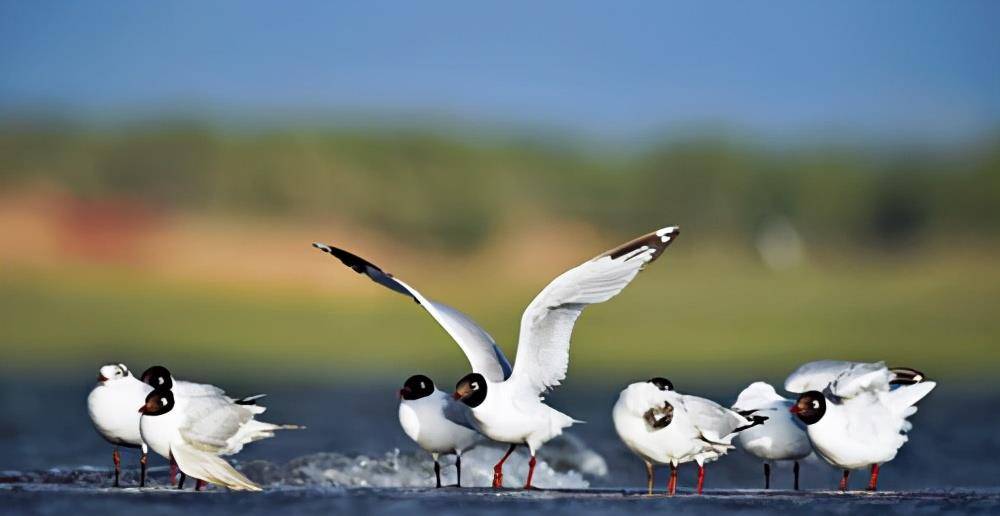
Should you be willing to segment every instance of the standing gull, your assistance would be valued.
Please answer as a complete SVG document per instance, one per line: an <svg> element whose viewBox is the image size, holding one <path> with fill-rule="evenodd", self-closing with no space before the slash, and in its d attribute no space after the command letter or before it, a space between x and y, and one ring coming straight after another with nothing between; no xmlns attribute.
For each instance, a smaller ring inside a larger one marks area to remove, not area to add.
<svg viewBox="0 0 1000 516"><path fill-rule="evenodd" d="M119 488L120 465L119 447L140 448L142 452L140 460L140 488L145 486L148 455L148 449L140 434L140 415L135 408L142 404L152 388L134 377L123 363L102 365L97 378L97 384L90 393L87 399L88 412L97 431L102 437L115 446L113 453L114 473L114 486Z"/></svg>
<svg viewBox="0 0 1000 516"><path fill-rule="evenodd" d="M917 411L916 404L936 387L936 382L927 381L923 374L910 368L888 368L883 362L865 363L826 360L804 364L786 380L785 390L801 393L795 404L790 409L807 427L807 433L816 452L829 463L844 470L840 485L841 492L847 490L850 470L871 467L868 491L876 491L880 465L892 460L908 438L906 434L913 426L906 419Z"/></svg>
<svg viewBox="0 0 1000 516"><path fill-rule="evenodd" d="M698 464L697 494L702 494L705 476L704 464L718 459L732 448L731 441L738 433L752 428L766 421L766 417L753 415L748 418L707 399L675 392L670 380L660 377L634 383L622 391L612 411L612 418L617 433L627 447L642 458L646 465L648 494L652 494L654 464L669 464L670 476L667 486L668 494L675 495L677 484L677 468L680 464L693 461Z"/></svg>
<svg viewBox="0 0 1000 516"><path fill-rule="evenodd" d="M756 415L768 417L763 424L746 430L738 435L738 441L744 450L763 461L765 489L770 489L770 480L771 466L777 461L793 461L794 489L799 490L799 481L800 461L811 454L812 448L804 426L789 410L795 402L779 395L770 384L763 382L755 382L742 391L731 409L743 415Z"/></svg>
<svg viewBox="0 0 1000 516"><path fill-rule="evenodd" d="M475 372L468 374L457 383L454 396L472 408L472 419L479 430L493 440L510 444L507 452L494 467L493 488L502 487L504 462L519 444L527 445L531 457L525 488L530 490L538 449L577 421L543 403L543 394L565 380L569 358L570 336L577 319L587 305L605 302L621 292L647 264L657 259L679 233L677 227L666 227L633 240L600 255L560 275L541 291L529 305L522 316L517 355L511 377L498 383Z"/></svg>

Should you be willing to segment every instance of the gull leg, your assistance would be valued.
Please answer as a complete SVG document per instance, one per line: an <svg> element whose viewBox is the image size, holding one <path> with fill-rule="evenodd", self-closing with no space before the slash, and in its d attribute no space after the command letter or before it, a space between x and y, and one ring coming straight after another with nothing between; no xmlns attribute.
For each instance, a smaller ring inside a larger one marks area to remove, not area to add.
<svg viewBox="0 0 1000 516"><path fill-rule="evenodd" d="M534 454L532 454L529 461L529 470L526 482L524 489L533 489L532 483L531 484L536 463L536 459Z"/></svg>
<svg viewBox="0 0 1000 516"><path fill-rule="evenodd" d="M763 466L764 470L765 484L764 490L770 489L770 478L771 468L769 463L765 462Z"/></svg>
<svg viewBox="0 0 1000 516"><path fill-rule="evenodd" d="M177 479L178 468L177 464L171 455L169 462L169 479L171 485L176 485Z"/></svg>
<svg viewBox="0 0 1000 516"><path fill-rule="evenodd" d="M873 492L877 490L877 486L879 471L879 465L874 463L871 467L871 472L870 481L867 490Z"/></svg>
<svg viewBox="0 0 1000 516"><path fill-rule="evenodd" d="M671 462L670 467L670 476L668 481L667 490L669 495L672 496L676 493L677 473L677 465Z"/></svg>
<svg viewBox="0 0 1000 516"><path fill-rule="evenodd" d="M703 491L703 488L705 476L705 469L703 464L699 464L698 469L697 490L697 494L701 495Z"/></svg>
<svg viewBox="0 0 1000 516"><path fill-rule="evenodd" d="M206 484L206 482L200 479L196 479L195 491L200 491L203 489Z"/></svg>
<svg viewBox="0 0 1000 516"><path fill-rule="evenodd" d="M646 470L647 478L647 495L653 495L654 471L654 467L652 463L648 461L645 461Z"/></svg>
<svg viewBox="0 0 1000 516"><path fill-rule="evenodd" d="M438 458L439 458L439 453L432 453L434 464L434 470L436 478L436 488L441 488L440 465Z"/></svg>
<svg viewBox="0 0 1000 516"><path fill-rule="evenodd" d="M116 446L113 451L114 475L114 482L113 487L120 487L119 479L120 477L120 457L119 448Z"/></svg>
<svg viewBox="0 0 1000 516"><path fill-rule="evenodd" d="M508 451L494 467L494 476L492 486L494 488L502 488L503 474L502 469L504 463L511 454L515 449L517 445L515 444L510 444Z"/></svg>
<svg viewBox="0 0 1000 516"><path fill-rule="evenodd" d="M186 479L186 474L182 471L181 470L179 480L177 484L177 489L182 490Z"/></svg>
<svg viewBox="0 0 1000 516"><path fill-rule="evenodd" d="M461 453L459 452L456 456L456 466L457 482L456 486L461 488Z"/></svg>
<svg viewBox="0 0 1000 516"><path fill-rule="evenodd" d="M798 461L794 461L793 471L794 475L794 490L799 490L799 481L800 465Z"/></svg>
<svg viewBox="0 0 1000 516"><path fill-rule="evenodd" d="M847 491L848 483L848 479L850 472L848 469L843 470L843 474L842 478L840 482L840 491L845 492Z"/></svg>
<svg viewBox="0 0 1000 516"><path fill-rule="evenodd" d="M142 453L140 460L140 487L145 487L147 469L148 457L148 452L144 450Z"/></svg>

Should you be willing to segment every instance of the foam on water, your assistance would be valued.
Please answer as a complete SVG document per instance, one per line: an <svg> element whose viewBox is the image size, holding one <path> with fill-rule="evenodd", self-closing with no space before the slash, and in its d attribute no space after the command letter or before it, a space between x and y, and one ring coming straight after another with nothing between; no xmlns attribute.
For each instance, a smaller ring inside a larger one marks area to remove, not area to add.
<svg viewBox="0 0 1000 516"><path fill-rule="evenodd" d="M267 461L255 461L241 465L241 470L251 478L270 486L402 487L424 487L434 485L433 463L429 454L424 452L401 452L397 449L379 456L351 455L330 452L312 454L294 459L281 466ZM607 467L602 457L573 439L563 439L555 446L543 449L539 454L533 479L533 485L545 488L588 488L590 484L584 475L606 475ZM472 487L486 487L491 485L494 463L506 452L506 445L485 444L468 451L462 456L462 485ZM526 450L519 450L509 457L504 468L504 481L507 486L522 486L526 479L529 457ZM455 456L441 456L442 484L456 483Z"/></svg>
<svg viewBox="0 0 1000 516"><path fill-rule="evenodd" d="M431 454L420 451L403 452L395 449L378 456L324 452L301 456L283 464L262 460L237 463L237 467L253 480L267 487L429 487L435 483ZM576 438L568 436L553 441L539 452L533 482L537 487L583 489L591 486L584 475L601 476L607 474L607 466L603 458ZM86 466L80 468L22 472L16 471L0 472L0 484L54 484L84 486L108 486L111 475L109 469ZM494 463L506 452L506 445L488 443L476 447L462 455L462 485L472 487L487 487L491 485ZM508 458L504 468L504 484L511 487L524 485L528 469L528 451L522 447ZM455 456L441 456L442 483L447 485L456 483ZM165 485L165 468L151 468L147 484L153 488ZM122 485L138 484L138 471L134 468L123 468Z"/></svg>

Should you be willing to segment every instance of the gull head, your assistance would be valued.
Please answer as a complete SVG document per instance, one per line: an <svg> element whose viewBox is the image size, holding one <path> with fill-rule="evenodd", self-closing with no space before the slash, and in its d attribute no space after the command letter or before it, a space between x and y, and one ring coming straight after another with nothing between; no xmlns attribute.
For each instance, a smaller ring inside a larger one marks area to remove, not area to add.
<svg viewBox="0 0 1000 516"><path fill-rule="evenodd" d="M173 409L174 405L174 398L173 394L170 390L156 389L148 394L143 405L137 411L148 416L156 416L164 414Z"/></svg>
<svg viewBox="0 0 1000 516"><path fill-rule="evenodd" d="M428 377L422 374L418 374L410 377L405 381L403 386L399 391L400 398L404 400L417 400L431 395L435 390L435 386L432 380Z"/></svg>
<svg viewBox="0 0 1000 516"><path fill-rule="evenodd" d="M487 394L487 383L484 377L478 373L470 373L462 378L456 385L453 397L455 400L459 400L470 407L477 407L484 401Z"/></svg>
<svg viewBox="0 0 1000 516"><path fill-rule="evenodd" d="M141 374L141 380L155 389L163 389L168 390L172 388L173 382L170 371L164 366L157 365L149 368Z"/></svg>
<svg viewBox="0 0 1000 516"><path fill-rule="evenodd" d="M789 408L789 411L805 424L810 425L816 423L822 418L826 411L826 400L823 394L818 391L809 391L801 394L796 403Z"/></svg>
<svg viewBox="0 0 1000 516"><path fill-rule="evenodd" d="M648 380L646 382L655 385L660 391L673 391L674 387L671 381L665 378L661 377L655 377Z"/></svg>
<svg viewBox="0 0 1000 516"><path fill-rule="evenodd" d="M99 373L97 377L97 381L102 384L111 381L126 378L130 376L130 372L124 364L118 363L116 364L106 364L99 369Z"/></svg>

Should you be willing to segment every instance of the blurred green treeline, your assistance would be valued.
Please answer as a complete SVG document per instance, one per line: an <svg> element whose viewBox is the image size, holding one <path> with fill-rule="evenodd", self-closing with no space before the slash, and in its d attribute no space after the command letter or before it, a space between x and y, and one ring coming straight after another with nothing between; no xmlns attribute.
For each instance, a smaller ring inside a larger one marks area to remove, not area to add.
<svg viewBox="0 0 1000 516"><path fill-rule="evenodd" d="M789 220L809 242L850 242L868 245L897 245L915 242L937 229L965 236L991 239L1000 227L1000 137L946 147L815 144L780 146L751 144L745 139L704 136L670 139L622 151L607 147L559 143L543 138L492 138L416 130L307 128L242 131L189 122L144 124L102 129L21 121L0 123L0 185L6 188L51 181L82 197L127 196L169 209L227 213L339 218L392 234L405 235L410 243L459 249L474 247L499 226L547 217L586 222L617 233L637 233L664 222L677 222L700 233L746 238L773 216Z"/></svg>

